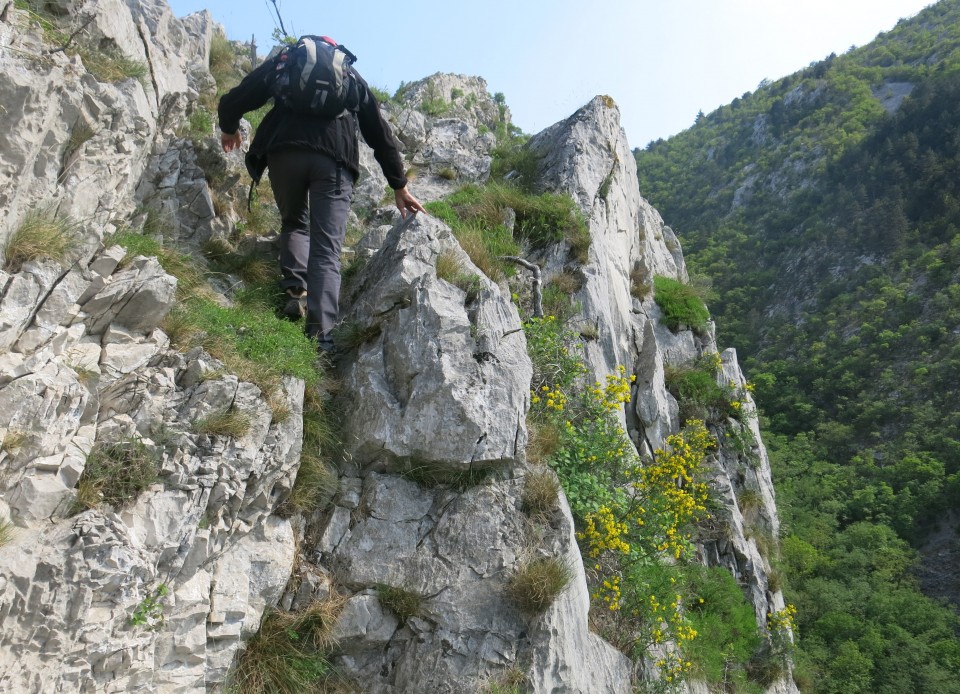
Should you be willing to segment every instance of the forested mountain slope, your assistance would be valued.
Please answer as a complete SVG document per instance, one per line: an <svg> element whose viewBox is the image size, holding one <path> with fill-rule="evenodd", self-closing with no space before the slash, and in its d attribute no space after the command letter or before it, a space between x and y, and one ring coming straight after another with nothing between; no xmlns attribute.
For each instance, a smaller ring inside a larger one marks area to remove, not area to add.
<svg viewBox="0 0 960 694"><path fill-rule="evenodd" d="M784 522L783 551L793 599L799 608L800 659L808 664L810 690L845 692L956 692L960 657L954 612L933 599L957 600L957 532L947 526L946 549L926 559L920 573L913 550L946 525L947 514L960 500L960 39L960 1L944 0L879 36L871 44L819 62L783 79L768 83L699 119L692 129L636 152L641 190L678 234L691 270L710 279L715 296L711 302L723 345L738 347L767 419ZM916 575L943 577L923 582L923 598Z"/></svg>

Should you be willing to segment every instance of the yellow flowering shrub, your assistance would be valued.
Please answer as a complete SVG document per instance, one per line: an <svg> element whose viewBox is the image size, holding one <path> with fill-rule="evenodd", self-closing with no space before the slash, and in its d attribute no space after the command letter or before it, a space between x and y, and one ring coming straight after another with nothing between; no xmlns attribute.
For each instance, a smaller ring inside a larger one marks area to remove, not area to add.
<svg viewBox="0 0 960 694"><path fill-rule="evenodd" d="M530 417L538 423L548 423L559 432L559 444L547 461L557 474L576 521L578 541L585 561L592 601L617 632L617 640L637 658L642 658L652 647L658 654L656 663L662 682L677 684L698 664L692 646L700 633L694 621L704 601L697 603L682 566L691 553L693 524L707 516L708 489L703 474L704 459L716 444L702 420L688 417L685 428L672 436L647 460L641 460L620 422L624 406L632 401L635 378L621 365L603 379L576 388L585 370L579 360L573 372L563 372L560 361L573 358L568 348L561 348L556 322L546 319L525 324L533 358L546 361L534 371L552 378L532 383ZM720 368L719 354L705 355L706 368L713 372ZM714 388L720 390L713 376L709 376Z"/></svg>

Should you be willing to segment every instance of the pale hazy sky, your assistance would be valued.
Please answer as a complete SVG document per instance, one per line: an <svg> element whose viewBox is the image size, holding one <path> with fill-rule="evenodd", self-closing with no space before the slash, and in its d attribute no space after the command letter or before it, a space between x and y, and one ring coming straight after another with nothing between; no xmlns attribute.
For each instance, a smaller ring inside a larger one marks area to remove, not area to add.
<svg viewBox="0 0 960 694"><path fill-rule="evenodd" d="M779 79L829 55L865 44L932 3L928 0L490 0L466 3L436 0L321 2L314 0L277 0L288 33L330 35L358 56L357 68L369 83L391 93L404 81L414 81L440 71L484 77L491 93L503 92L516 125L531 135L570 115L597 94L608 94L617 102L631 147L643 147L651 140L675 134L691 126L699 109L707 113L756 87L764 79ZM271 0L168 0L176 16L207 8L231 39L248 40L255 34L261 53L268 51L276 18Z"/></svg>

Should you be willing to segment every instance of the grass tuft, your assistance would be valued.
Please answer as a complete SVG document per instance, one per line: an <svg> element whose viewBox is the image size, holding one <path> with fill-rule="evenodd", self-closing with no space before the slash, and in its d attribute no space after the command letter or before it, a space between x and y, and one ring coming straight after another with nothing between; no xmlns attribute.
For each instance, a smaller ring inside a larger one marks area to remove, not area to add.
<svg viewBox="0 0 960 694"><path fill-rule="evenodd" d="M228 680L228 691L237 694L300 694L304 692L331 691L325 687L336 677L326 655L334 645L333 630L345 600L333 593L328 599L315 602L302 612L292 613L270 610L265 613L258 632L248 643L239 656L235 667Z"/></svg>
<svg viewBox="0 0 960 694"><path fill-rule="evenodd" d="M16 430L8 430L0 443L0 451L11 453L16 452L26 441L29 435L25 432Z"/></svg>
<svg viewBox="0 0 960 694"><path fill-rule="evenodd" d="M30 261L48 259L61 263L65 261L78 238L79 224L68 217L58 217L51 208L37 208L26 213L17 228L8 240L4 250L4 270L13 273L19 272L24 264Z"/></svg>
<svg viewBox="0 0 960 694"><path fill-rule="evenodd" d="M9 544L14 539L16 531L15 525L7 519L0 519L0 547Z"/></svg>
<svg viewBox="0 0 960 694"><path fill-rule="evenodd" d="M412 617L421 615L423 608L423 595L404 588L381 585L377 587L377 597L382 606L392 612L402 624Z"/></svg>
<svg viewBox="0 0 960 694"><path fill-rule="evenodd" d="M100 48L96 46L86 44L82 44L78 47L77 52L86 68L99 82L119 83L129 79L134 79L143 82L149 72L147 64L128 57L123 54L116 48Z"/></svg>
<svg viewBox="0 0 960 694"><path fill-rule="evenodd" d="M108 504L116 509L133 502L141 492L158 480L158 462L156 454L139 440L125 440L110 444L97 444L88 456L84 470L77 484L77 493L71 515L87 509L97 508L104 504Z"/></svg>
<svg viewBox="0 0 960 694"><path fill-rule="evenodd" d="M629 276L630 282L630 294L635 298L642 301L650 295L653 289L652 285L648 282L643 271L639 267L632 269Z"/></svg>
<svg viewBox="0 0 960 694"><path fill-rule="evenodd" d="M545 518L552 514L558 506L560 485L556 475L550 469L544 468L531 471L525 478L525 483L521 498L521 507L523 512L534 518Z"/></svg>
<svg viewBox="0 0 960 694"><path fill-rule="evenodd" d="M507 585L507 593L523 613L530 615L543 613L556 599L572 579L572 572L569 566L557 557L538 558L524 562L510 579Z"/></svg>
<svg viewBox="0 0 960 694"><path fill-rule="evenodd" d="M194 428L197 434L218 435L239 438L245 435L249 430L251 423L250 414L231 408L226 410L214 412L196 422Z"/></svg>
<svg viewBox="0 0 960 694"><path fill-rule="evenodd" d="M362 345L375 339L381 334L381 327L378 322L366 325L356 321L344 321L333 329L332 334L332 338L335 345L340 349L346 352L354 350L358 348Z"/></svg>
<svg viewBox="0 0 960 694"><path fill-rule="evenodd" d="M526 454L528 462L534 465L545 464L560 448L562 436L561 432L553 422L547 421L535 421L528 417L527 425L529 436Z"/></svg>

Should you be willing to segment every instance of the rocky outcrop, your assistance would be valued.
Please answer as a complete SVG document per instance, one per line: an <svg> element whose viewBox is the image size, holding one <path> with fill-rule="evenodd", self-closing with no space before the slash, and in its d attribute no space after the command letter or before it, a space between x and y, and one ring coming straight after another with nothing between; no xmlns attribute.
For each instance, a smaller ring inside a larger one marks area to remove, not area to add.
<svg viewBox="0 0 960 694"><path fill-rule="evenodd" d="M288 494L299 466L303 383L289 379L269 401L257 387L224 373L224 366L199 349L184 355L172 351L160 323L175 300L176 282L153 258L127 258L120 246L102 248L99 238L133 213L139 203L166 186L145 185L152 161L166 161L167 185L178 205L195 211L183 220L193 230L213 215L190 192L211 196L196 169L175 164L187 155L151 156L156 147L166 150L170 133L183 119L185 106L210 79L205 67L212 25L206 13L177 21L163 2L59 4L63 15L94 16L84 35L146 66L146 78L109 83L94 78L78 58L51 51L26 13L7 7L0 23L5 128L0 136L0 240L7 240L25 211L41 202L77 220L82 249L65 266L52 261L28 262L16 274L0 274L0 517L10 538L0 549L0 690L14 692L79 691L202 691L223 681L238 648L258 628L264 608L277 603L293 566L296 536L292 523L273 514ZM136 450L154 468L153 482L127 504L107 503L85 511L75 503L77 485L94 457L111 448ZM238 437L197 433L196 421L227 406L246 415L248 432ZM286 420L273 416L284 409L292 413Z"/></svg>
<svg viewBox="0 0 960 694"><path fill-rule="evenodd" d="M568 508L557 512L549 525L534 525L521 508L531 368L516 307L505 293L476 269L443 223L427 218L395 227L356 283L346 321L376 327L375 336L344 358L341 374L345 386L337 408L350 413L343 426L351 476L342 485L361 493L344 495L321 523L315 562L352 593L341 620L336 662L369 692L476 692L514 668L529 669L538 692L562 685L573 691L626 691L630 681L630 661L588 630L589 602ZM508 596L507 583L523 561L533 556L558 557L580 577L545 614L528 619ZM425 600L421 613L402 624L377 601L378 585L412 591ZM465 277L475 278L468 292L436 274L437 258L452 257Z"/></svg>
<svg viewBox="0 0 960 694"><path fill-rule="evenodd" d="M678 241L653 208L639 194L635 168L622 162L632 162L616 106L609 97L599 96L568 119L545 130L531 140L530 147L540 155L540 186L572 195L589 223L591 243L588 261L579 270L585 281L573 298L582 310L573 319L594 324L598 338L583 345L589 375L600 382L622 364L636 379L624 424L640 454L648 454L664 445L666 437L680 428L679 406L665 386L665 368L692 363L702 356L718 352L711 328L701 334L687 329L675 333L666 327L649 286L656 274L684 281L687 275ZM753 604L760 627L765 627L767 615L784 608L783 594L767 580L772 568L760 546L764 540L775 542L779 528L769 464L757 424L756 411L732 349L722 353L720 382L743 399L741 422L730 419L714 432L721 446L712 463L712 487L724 506L724 536L701 547L699 553L704 564L729 568ZM567 253L562 249L543 254L545 281L566 269ZM745 490L759 498L755 508L742 512L737 499ZM771 691L796 691L792 680L786 677L771 685ZM731 439L746 444L733 447Z"/></svg>
<svg viewBox="0 0 960 694"><path fill-rule="evenodd" d="M441 466L457 473L492 467L510 467L521 462L526 441L524 418L528 407L531 370L517 308L472 262L459 246L447 226L426 216L407 229L398 224L360 277L353 292L353 309L346 314L345 323L378 332L375 338L360 345L344 374L344 410L355 414L344 424L344 441L348 453L358 465L390 469L413 465ZM436 264L441 255L451 259L471 285L464 289L437 275Z"/></svg>
<svg viewBox="0 0 960 694"><path fill-rule="evenodd" d="M163 0L125 3L121 0L95 0L85 3L60 3L61 12L71 17L76 28L92 17L77 40L97 46L101 55L115 51L131 64L143 67L144 77L102 81L89 72L79 56L71 57L47 43L38 24L26 12L8 8L0 22L0 69L4 76L0 96L4 110L0 141L0 242L1 246L26 211L40 204L56 207L60 213L88 222L89 253L103 234L113 229L113 221L127 216L134 210L134 193L158 138L178 125L188 102L211 81L206 68L213 25L208 13L196 14L184 21L176 20Z"/></svg>
<svg viewBox="0 0 960 694"><path fill-rule="evenodd" d="M277 601L293 565L295 536L290 522L271 515L292 486L299 460L303 383L287 381L281 399L294 416L274 421L274 409L257 387L222 373L223 366L199 350L184 355L170 351L167 338L157 325L173 302L175 282L154 260L141 257L116 270L117 249L108 249L84 269L29 264L6 288L5 301L22 277L45 278L54 288L43 292L30 311L33 319L6 351L0 388L3 480L0 495L0 516L16 524L12 541L0 548L0 653L0 687L7 691L73 691L93 683L99 691L125 691L148 684L160 691L195 691L206 682L221 682L242 639L257 630L263 609ZM74 491L97 447L135 444L154 461L157 480L129 504L76 513ZM197 421L227 406L246 415L251 423L246 433L236 438L195 433ZM156 623L135 623L145 607L157 606Z"/></svg>

